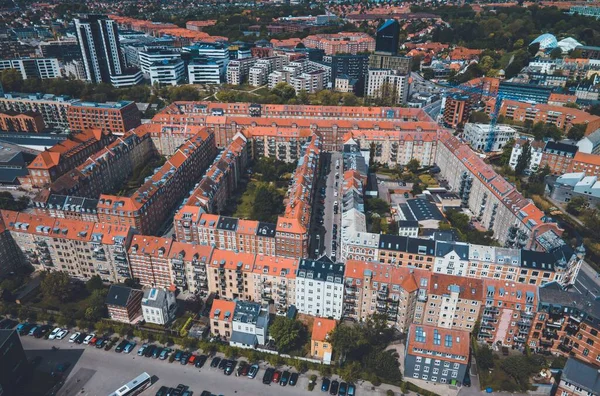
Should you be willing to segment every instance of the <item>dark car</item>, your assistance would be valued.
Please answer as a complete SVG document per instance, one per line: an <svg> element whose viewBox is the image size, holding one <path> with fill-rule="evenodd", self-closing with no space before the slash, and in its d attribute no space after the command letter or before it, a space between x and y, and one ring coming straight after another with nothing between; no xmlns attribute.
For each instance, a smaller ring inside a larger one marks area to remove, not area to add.
<svg viewBox="0 0 600 396"><path fill-rule="evenodd" d="M354 384L349 383L348 385L348 389L347 394L349 396L355 396L356 394L356 389Z"/></svg>
<svg viewBox="0 0 600 396"><path fill-rule="evenodd" d="M219 366L221 359L218 357L216 357L212 359L210 366L211 367L215 368Z"/></svg>
<svg viewBox="0 0 600 396"><path fill-rule="evenodd" d="M246 361L241 361L238 366L238 369L236 373L236 376L247 376L249 368L249 366Z"/></svg>
<svg viewBox="0 0 600 396"><path fill-rule="evenodd" d="M339 387L339 383L337 380L333 380L331 383L330 389L329 391L330 395L337 395Z"/></svg>
<svg viewBox="0 0 600 396"><path fill-rule="evenodd" d="M228 360L226 359L222 359L218 366L219 369L224 370L225 370L226 366L227 366Z"/></svg>
<svg viewBox="0 0 600 396"><path fill-rule="evenodd" d="M181 395L184 392L189 389L189 387L185 385L181 384L179 384L176 388L175 390L177 395Z"/></svg>
<svg viewBox="0 0 600 396"><path fill-rule="evenodd" d="M35 332L34 335L35 338L41 338L47 334L51 329L51 326L47 325L43 325L43 326L38 327Z"/></svg>
<svg viewBox="0 0 600 396"><path fill-rule="evenodd" d="M115 348L115 352L120 353L121 353L126 345L128 345L128 341L126 340L122 340Z"/></svg>
<svg viewBox="0 0 600 396"><path fill-rule="evenodd" d="M200 396L211 396L211 392L205 390L203 391L202 392Z"/></svg>
<svg viewBox="0 0 600 396"><path fill-rule="evenodd" d="M156 346L154 345L149 345L144 352L144 356L148 358L149 357L151 357L153 353L156 348Z"/></svg>
<svg viewBox="0 0 600 396"><path fill-rule="evenodd" d="M271 368L267 368L263 377L263 384L270 384L272 381L273 376L275 372L275 369Z"/></svg>
<svg viewBox="0 0 600 396"><path fill-rule="evenodd" d="M346 396L347 392L347 384L345 382L341 382L343 383L340 383L339 388L338 395L342 396Z"/></svg>
<svg viewBox="0 0 600 396"><path fill-rule="evenodd" d="M323 392L327 392L329 390L330 386L330 381L329 379L324 377L322 380L322 384L321 389Z"/></svg>
<svg viewBox="0 0 600 396"><path fill-rule="evenodd" d="M19 335L27 335L31 329L32 328L36 325L35 324L23 323L24 324L20 324L17 328Z"/></svg>
<svg viewBox="0 0 600 396"><path fill-rule="evenodd" d="M290 373L289 371L284 371L281 376L281 378L279 382L281 386L285 386L287 385L289 381Z"/></svg>
<svg viewBox="0 0 600 396"><path fill-rule="evenodd" d="M157 359L161 354L164 348L160 347L156 347L152 354L152 358Z"/></svg>
<svg viewBox="0 0 600 396"><path fill-rule="evenodd" d="M95 347L99 349L104 347L106 345L107 341L107 339L105 338L100 338L96 341L95 346Z"/></svg>
<svg viewBox="0 0 600 396"><path fill-rule="evenodd" d="M248 373L248 377L251 379L255 378L259 370L259 366L257 364L253 364L250 368Z"/></svg>
<svg viewBox="0 0 600 396"><path fill-rule="evenodd" d="M167 392L168 392L169 388L165 386L163 386L157 391L156 396L166 396Z"/></svg>
<svg viewBox="0 0 600 396"><path fill-rule="evenodd" d="M291 386L295 386L297 383L299 377L298 373L295 373L295 372L291 374L289 381L289 385Z"/></svg>
<svg viewBox="0 0 600 396"><path fill-rule="evenodd" d="M186 365L188 362L190 358L191 354L186 352L181 356L180 363L182 365Z"/></svg>
<svg viewBox="0 0 600 396"><path fill-rule="evenodd" d="M199 355L196 360L195 365L196 368L200 368L204 365L208 358L206 355Z"/></svg>
<svg viewBox="0 0 600 396"><path fill-rule="evenodd" d="M230 375L233 373L235 368L237 364L237 362L232 360L228 360L225 366L224 370L224 374L229 376Z"/></svg>
<svg viewBox="0 0 600 396"><path fill-rule="evenodd" d="M87 336L87 334L85 333L80 333L80 335L76 338L75 343L80 344L84 343L83 342Z"/></svg>
<svg viewBox="0 0 600 396"><path fill-rule="evenodd" d="M176 361L180 361L181 357L182 357L183 353L182 351L177 350L175 354L174 359Z"/></svg>

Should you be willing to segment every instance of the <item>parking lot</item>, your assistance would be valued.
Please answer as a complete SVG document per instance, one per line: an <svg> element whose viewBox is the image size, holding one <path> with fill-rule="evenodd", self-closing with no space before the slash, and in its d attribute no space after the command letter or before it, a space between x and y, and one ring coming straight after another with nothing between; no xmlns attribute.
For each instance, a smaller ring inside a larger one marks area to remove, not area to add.
<svg viewBox="0 0 600 396"><path fill-rule="evenodd" d="M42 357L37 368L42 371L57 373L57 366L64 367L66 382L59 392L59 396L92 395L106 396L144 371L155 377L156 381L143 395L154 395L162 386L175 387L179 384L187 385L198 396L205 390L218 395L303 395L307 393L308 377L301 375L296 386L281 386L275 383L266 386L261 382L267 366L261 363L259 372L254 379L232 375L227 377L221 369L210 367L211 359L207 361L202 368L197 368L192 365L182 365L177 361L170 363L166 360L138 356L139 343L130 354L116 353L114 347L109 351L91 346L69 342L70 335L61 340L46 340L29 336L21 336L28 358ZM281 366L280 370L290 369ZM52 351L53 346L58 349Z"/></svg>

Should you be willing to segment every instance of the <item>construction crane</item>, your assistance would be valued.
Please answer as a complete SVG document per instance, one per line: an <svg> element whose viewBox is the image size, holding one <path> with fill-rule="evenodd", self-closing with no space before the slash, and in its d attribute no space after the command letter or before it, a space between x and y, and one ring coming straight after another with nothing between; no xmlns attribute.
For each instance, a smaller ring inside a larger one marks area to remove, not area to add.
<svg viewBox="0 0 600 396"><path fill-rule="evenodd" d="M484 151L487 152L491 151L496 137L496 127L498 115L501 108L504 97L504 95L497 93L494 108L490 115L490 127ZM445 106L445 100L450 93L460 91L469 94L489 94L488 92L483 90L480 86L464 86L462 85L454 86L447 84L437 83L449 89L442 94L442 102Z"/></svg>

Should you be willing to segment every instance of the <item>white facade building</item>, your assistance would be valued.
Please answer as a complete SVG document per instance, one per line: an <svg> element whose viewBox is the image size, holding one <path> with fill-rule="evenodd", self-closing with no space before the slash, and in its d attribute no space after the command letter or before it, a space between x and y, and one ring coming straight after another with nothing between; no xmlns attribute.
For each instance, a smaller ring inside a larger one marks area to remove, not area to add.
<svg viewBox="0 0 600 396"><path fill-rule="evenodd" d="M117 88L130 87L142 83L144 78L143 74L140 70L132 69L127 72L122 74L116 75L110 75L110 81L113 86Z"/></svg>
<svg viewBox="0 0 600 396"><path fill-rule="evenodd" d="M232 332L229 341L231 346L242 348L254 348L260 345L265 345L268 340L268 334L269 316L268 307L262 307L259 303L244 301L236 301L232 324Z"/></svg>
<svg viewBox="0 0 600 396"><path fill-rule="evenodd" d="M50 79L55 78L60 78L61 76L60 68L58 60L55 58L24 58L22 59L0 60L0 71L8 69L16 69L21 75L24 80L30 78Z"/></svg>
<svg viewBox="0 0 600 396"><path fill-rule="evenodd" d="M150 75L150 67L157 62L165 60L177 59L181 59L181 54L178 52L170 50L159 49L153 48L149 48L139 52L139 65L142 72L146 75Z"/></svg>
<svg viewBox="0 0 600 396"><path fill-rule="evenodd" d="M191 61L188 66L188 80L190 84L221 84L221 67L217 61L207 58L202 58Z"/></svg>
<svg viewBox="0 0 600 396"><path fill-rule="evenodd" d="M79 80L86 80L85 68L83 62L76 60L71 61L71 62L64 64L63 68L65 77L72 78Z"/></svg>
<svg viewBox="0 0 600 396"><path fill-rule="evenodd" d="M156 84L163 85L170 85L174 86L183 81L185 77L185 65L183 60L175 58L175 59L166 60L155 62L149 67L149 74L152 85Z"/></svg>
<svg viewBox="0 0 600 396"><path fill-rule="evenodd" d="M492 134L491 131L491 127L489 124L467 123L464 128L464 137L474 150L481 151L488 151L488 140ZM496 124L492 138L493 142L489 148L489 151L500 151L509 140L515 138L517 131L512 127L505 125L497 125Z"/></svg>
<svg viewBox="0 0 600 396"><path fill-rule="evenodd" d="M172 321L176 317L177 305L176 299L174 293L161 289L154 288L144 291L144 296L141 301L143 317L146 323L152 323L160 325L164 325Z"/></svg>
<svg viewBox="0 0 600 396"><path fill-rule="evenodd" d="M332 317L335 319L340 319L342 315L342 311L344 288L343 282L345 265L333 262L326 258L317 261L301 258L296 279L296 306L300 312L308 315L326 317Z"/></svg>
<svg viewBox="0 0 600 396"><path fill-rule="evenodd" d="M538 170L542 160L542 156L544 148L544 143L536 141L530 140L531 150L531 158L529 163L528 172L532 173ZM510 168L514 170L517 164L519 156L520 156L523 150L523 146L527 140L525 139L518 139L513 147L510 158L509 163Z"/></svg>
<svg viewBox="0 0 600 396"><path fill-rule="evenodd" d="M400 74L396 70L382 69L374 69L368 71L365 93L367 97L375 98L379 98L383 96L392 96L395 103L400 104L406 103L409 85L408 84L408 76Z"/></svg>
<svg viewBox="0 0 600 396"><path fill-rule="evenodd" d="M226 78L227 84L240 85L247 81L249 76L250 68L256 63L257 59L253 58L244 58L230 61L227 68Z"/></svg>
<svg viewBox="0 0 600 396"><path fill-rule="evenodd" d="M274 71L281 70L288 64L288 58L284 56L272 56L274 57L269 57L258 59L254 65L250 68L249 75L249 85L255 86L259 86L267 84L269 74Z"/></svg>

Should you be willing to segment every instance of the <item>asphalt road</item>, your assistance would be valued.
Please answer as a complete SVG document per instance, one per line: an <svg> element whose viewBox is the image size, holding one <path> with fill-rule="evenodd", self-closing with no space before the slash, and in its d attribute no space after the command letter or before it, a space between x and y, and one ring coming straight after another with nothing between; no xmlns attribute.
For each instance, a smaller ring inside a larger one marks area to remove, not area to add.
<svg viewBox="0 0 600 396"><path fill-rule="evenodd" d="M592 298L596 298L600 297L600 277L596 271L592 268L584 261L576 279L575 284L573 290L581 294L591 296Z"/></svg>
<svg viewBox="0 0 600 396"><path fill-rule="evenodd" d="M341 153L337 152L331 154L331 159L329 171L326 181L325 212L324 211L325 245L326 255L331 258L332 252L332 243L335 239L337 246L337 251L336 258L339 258L341 252L340 248L341 228L341 216L342 208L341 195L343 179L343 159ZM337 224L338 229L336 238L333 239L332 229L334 224ZM335 202L338 202L338 213L334 214L334 208ZM336 170L336 161L338 161L339 168ZM336 172L339 178L336 179ZM335 194L337 191L337 197Z"/></svg>
<svg viewBox="0 0 600 396"><path fill-rule="evenodd" d="M106 396L141 373L146 372L159 379L142 395L154 395L161 386L175 387L179 384L187 385L198 396L204 390L227 396L236 395L307 395L308 378L301 375L298 384L294 387L282 387L276 384L262 385L262 377L264 373L263 366L255 379L224 375L220 370L209 368L209 362L201 369L151 358L138 357L137 353L125 354L68 342L68 337L63 340L47 340L24 336L20 338L29 357L42 356L42 361L39 366L40 370L53 371L58 363L70 362L66 382L60 390L57 396ZM59 351L50 351L53 345L59 347Z"/></svg>

